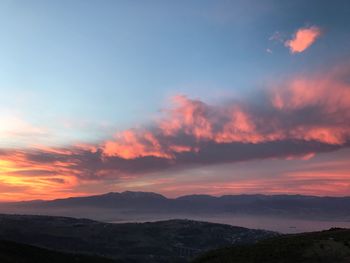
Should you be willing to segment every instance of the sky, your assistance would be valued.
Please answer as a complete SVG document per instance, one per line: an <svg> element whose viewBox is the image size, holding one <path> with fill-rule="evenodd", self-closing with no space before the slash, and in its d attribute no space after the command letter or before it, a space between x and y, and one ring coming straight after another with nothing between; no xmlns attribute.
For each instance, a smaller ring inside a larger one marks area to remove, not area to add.
<svg viewBox="0 0 350 263"><path fill-rule="evenodd" d="M96 194L114 191L155 191L170 197L189 194L294 194L342 196L350 194L350 3L342 0L332 1L313 0L307 1L248 0L132 1L87 0L80 1L2 0L0 6L0 201L47 199Z"/></svg>

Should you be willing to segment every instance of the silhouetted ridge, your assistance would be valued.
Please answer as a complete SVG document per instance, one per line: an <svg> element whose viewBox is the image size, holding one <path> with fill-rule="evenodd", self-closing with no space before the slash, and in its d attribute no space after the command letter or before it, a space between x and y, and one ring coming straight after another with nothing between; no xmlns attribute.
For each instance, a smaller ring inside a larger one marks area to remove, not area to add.
<svg viewBox="0 0 350 263"><path fill-rule="evenodd" d="M193 195L189 195L181 196L175 199L177 200L181 200L198 201L204 201L216 199L217 197L209 195L200 194L197 194Z"/></svg>
<svg viewBox="0 0 350 263"><path fill-rule="evenodd" d="M136 199L139 198L162 199L167 199L167 198L160 194L152 192L142 192L136 191L138 192L130 191L125 191L120 194L120 195L128 198L132 198Z"/></svg>
<svg viewBox="0 0 350 263"><path fill-rule="evenodd" d="M312 219L333 219L344 221L350 219L350 197L323 197L296 195L225 195L218 197L203 194L197 195L188 195L175 198L167 198L160 194L149 192L140 192L126 191L121 193L113 192L100 195L81 197L75 197L64 199L58 199L49 201L22 202L7 204L0 204L0 211L16 211L16 209L20 209L29 213L36 213L34 209L40 209L40 214L55 209L70 209L63 215L74 216L79 216L80 213L74 214L74 208L82 208L81 212L87 211L83 216L92 218L87 210L92 209L108 209L120 214L124 212L137 214L144 213L167 214L206 213L210 215L223 213L251 215L277 216L294 217ZM1 209L4 207L9 209Z"/></svg>

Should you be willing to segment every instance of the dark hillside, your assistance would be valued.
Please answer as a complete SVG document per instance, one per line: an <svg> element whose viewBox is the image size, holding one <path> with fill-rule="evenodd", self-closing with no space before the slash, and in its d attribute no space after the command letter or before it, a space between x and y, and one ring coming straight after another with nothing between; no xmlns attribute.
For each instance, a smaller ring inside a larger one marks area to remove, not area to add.
<svg viewBox="0 0 350 263"><path fill-rule="evenodd" d="M54 263L119 263L123 261L118 261L99 257L82 255L76 254L64 253L45 249L23 244L7 241L0 241L0 263L48 263L46 262Z"/></svg>
<svg viewBox="0 0 350 263"><path fill-rule="evenodd" d="M331 229L326 231L276 237L253 244L215 250L207 253L193 261L193 263L281 263L350 263L350 229Z"/></svg>
<svg viewBox="0 0 350 263"><path fill-rule="evenodd" d="M64 252L89 254L109 257L115 259L122 259L131 262L184 262L196 255L215 248L237 244L253 243L259 240L277 235L276 233L262 230L255 230L227 225L187 220L173 220L144 223L131 223L119 224L105 223L84 219L77 219L64 217L9 215L0 215L0 239L23 243Z"/></svg>

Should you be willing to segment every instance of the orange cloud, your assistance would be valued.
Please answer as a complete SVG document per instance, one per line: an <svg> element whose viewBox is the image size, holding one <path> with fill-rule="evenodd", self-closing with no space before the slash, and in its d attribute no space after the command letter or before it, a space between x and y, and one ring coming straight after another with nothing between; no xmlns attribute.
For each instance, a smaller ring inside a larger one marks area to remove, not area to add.
<svg viewBox="0 0 350 263"><path fill-rule="evenodd" d="M70 194L69 190L73 188L77 183L77 178L71 168L72 164L73 163L56 161L50 162L42 162L30 159L28 152L16 150L12 151L9 151L5 154L0 155L0 189L2 189L0 200L29 199L38 199L42 198L47 199L59 196L69 196ZM20 188L20 190L12 190L12 189Z"/></svg>
<svg viewBox="0 0 350 263"><path fill-rule="evenodd" d="M104 146L104 151L106 155L111 156L116 156L120 157L124 159L132 159L140 157L149 156L153 156L163 158L170 158L170 156L164 152L160 144L153 134L146 131L142 132L136 132L131 130L127 130L120 134L116 134L114 141L107 141Z"/></svg>
<svg viewBox="0 0 350 263"><path fill-rule="evenodd" d="M291 40L287 40L284 45L289 48L292 54L293 53L299 53L304 51L308 48L321 36L322 32L320 28L316 26L312 26L310 27L306 27L298 29L294 36Z"/></svg>

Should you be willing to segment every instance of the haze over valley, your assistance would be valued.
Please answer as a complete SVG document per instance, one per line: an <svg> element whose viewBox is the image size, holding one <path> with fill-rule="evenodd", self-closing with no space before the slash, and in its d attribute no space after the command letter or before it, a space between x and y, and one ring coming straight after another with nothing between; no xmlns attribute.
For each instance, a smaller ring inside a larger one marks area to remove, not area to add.
<svg viewBox="0 0 350 263"><path fill-rule="evenodd" d="M66 216L78 218L87 218L100 221L117 223L154 221L176 219L188 219L233 225L258 229L263 229L285 233L297 233L323 230L333 227L350 227L350 197L324 197L293 195L277 195L273 196L261 195L228 195L217 197L206 195L191 195L174 198L168 198L156 193L127 191L120 193L115 192L101 195L52 200L48 201L35 201L8 203L0 203L0 213L7 213L36 214L58 216Z"/></svg>

